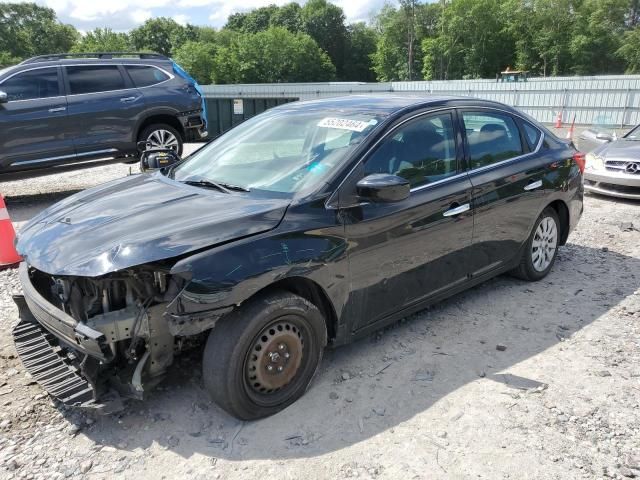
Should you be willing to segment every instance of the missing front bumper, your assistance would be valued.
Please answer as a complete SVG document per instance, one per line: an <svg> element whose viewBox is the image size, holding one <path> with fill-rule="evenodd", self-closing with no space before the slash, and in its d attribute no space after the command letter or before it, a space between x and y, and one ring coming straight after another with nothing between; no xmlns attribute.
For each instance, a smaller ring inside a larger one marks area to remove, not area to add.
<svg viewBox="0 0 640 480"><path fill-rule="evenodd" d="M38 322L29 309L24 296L14 296L14 300L19 310L20 320L13 330L12 334L18 355L24 366L40 386L52 396L64 404L74 407L90 409L106 414L121 410L123 405L119 395L111 391L100 395L99 401L95 383L89 380L87 372L95 369L98 365L92 365L93 359L85 355L82 359L62 348L57 339Z"/></svg>

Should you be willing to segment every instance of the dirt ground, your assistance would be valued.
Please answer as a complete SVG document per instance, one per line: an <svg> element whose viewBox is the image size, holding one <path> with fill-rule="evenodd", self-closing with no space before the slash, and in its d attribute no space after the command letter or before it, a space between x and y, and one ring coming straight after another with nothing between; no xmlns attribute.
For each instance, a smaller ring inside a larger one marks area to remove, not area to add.
<svg viewBox="0 0 640 480"><path fill-rule="evenodd" d="M19 290L15 270L0 272L0 479L127 478L315 479L344 478L443 479L448 478L522 479L629 478L640 474L640 204L587 195L583 219L562 250L551 274L539 283L527 283L504 275L418 314L353 345L326 352L320 371L307 394L284 412L258 422L239 422L211 403L202 387L198 350L179 359L161 386L145 402L131 402L123 414L101 418L57 406L31 379L18 360L9 333L18 316L10 295ZM127 173L129 167L120 165L1 185L13 219L18 225L49 204L79 190Z"/></svg>

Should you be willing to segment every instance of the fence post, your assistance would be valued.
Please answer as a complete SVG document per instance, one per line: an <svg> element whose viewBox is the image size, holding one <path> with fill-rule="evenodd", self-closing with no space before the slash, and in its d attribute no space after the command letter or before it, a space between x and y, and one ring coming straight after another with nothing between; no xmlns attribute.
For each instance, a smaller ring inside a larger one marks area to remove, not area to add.
<svg viewBox="0 0 640 480"><path fill-rule="evenodd" d="M627 89L625 103L622 115L620 128L623 129L625 125L625 121L627 113L627 112L630 107L631 89L628 87Z"/></svg>

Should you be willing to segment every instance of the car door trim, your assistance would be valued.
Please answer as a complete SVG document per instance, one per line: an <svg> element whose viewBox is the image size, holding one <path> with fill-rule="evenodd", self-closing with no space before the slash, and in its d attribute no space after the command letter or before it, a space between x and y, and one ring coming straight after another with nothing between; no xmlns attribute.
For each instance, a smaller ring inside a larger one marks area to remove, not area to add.
<svg viewBox="0 0 640 480"><path fill-rule="evenodd" d="M11 166L18 165L25 165L39 163L64 159L69 158L90 156L98 154L107 153L111 153L116 152L119 150L114 148L100 150L76 154L65 155L32 160L20 161L14 162L10 164Z"/></svg>

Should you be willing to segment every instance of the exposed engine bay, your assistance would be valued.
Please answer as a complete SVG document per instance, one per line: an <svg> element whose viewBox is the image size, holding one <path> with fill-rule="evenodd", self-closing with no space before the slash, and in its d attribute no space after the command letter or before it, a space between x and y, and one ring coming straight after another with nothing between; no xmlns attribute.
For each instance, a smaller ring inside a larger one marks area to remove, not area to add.
<svg viewBox="0 0 640 480"><path fill-rule="evenodd" d="M189 337L180 336L180 316L168 312L180 312L178 296L186 281L154 267L140 267L135 270L124 270L97 278L69 276L52 276L31 268L25 273L36 294L29 296L25 288L26 301L40 324L56 336L53 347L67 364L78 370L80 376L88 381L93 390L93 402L81 406L91 406L111 412L121 408L119 397L142 399L144 394L161 380L177 351L197 343L199 332L191 331ZM45 322L33 307L34 298L42 306L42 299L60 312L59 316L64 319L73 318L75 342L73 336L60 335L55 323L55 312ZM80 340L85 326L89 332L96 332L101 355L86 353ZM203 329L211 327L209 322Z"/></svg>

